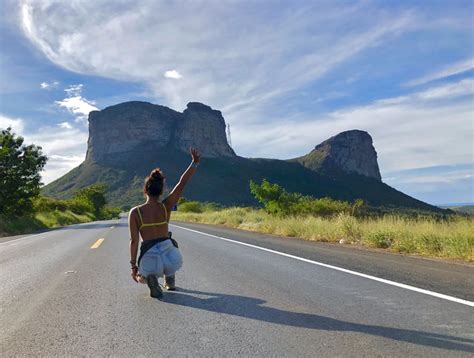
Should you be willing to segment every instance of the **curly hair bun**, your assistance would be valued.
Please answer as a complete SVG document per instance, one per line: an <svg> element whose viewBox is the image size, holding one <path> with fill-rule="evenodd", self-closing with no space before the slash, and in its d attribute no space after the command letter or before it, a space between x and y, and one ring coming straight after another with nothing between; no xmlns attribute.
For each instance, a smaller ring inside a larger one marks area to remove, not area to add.
<svg viewBox="0 0 474 358"><path fill-rule="evenodd" d="M161 195L163 190L164 182L164 177L160 169L161 168L155 168L150 172L149 176L145 178L144 190L145 194L151 195L156 197Z"/></svg>
<svg viewBox="0 0 474 358"><path fill-rule="evenodd" d="M163 179L163 177L160 169L158 168L154 169L153 169L150 174L150 178L155 179L159 179L159 180Z"/></svg>

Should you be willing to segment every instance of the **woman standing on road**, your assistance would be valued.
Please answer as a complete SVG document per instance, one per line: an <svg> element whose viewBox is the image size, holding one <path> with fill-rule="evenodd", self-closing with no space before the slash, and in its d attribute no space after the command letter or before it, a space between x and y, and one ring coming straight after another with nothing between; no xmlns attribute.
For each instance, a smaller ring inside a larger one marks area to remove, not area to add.
<svg viewBox="0 0 474 358"><path fill-rule="evenodd" d="M192 162L182 175L178 183L164 200L160 201L165 181L163 174L159 168L153 169L150 174L145 180L144 191L147 202L132 209L129 214L131 276L135 282L147 283L150 290L150 296L157 298L162 298L163 294L157 278L164 276L164 287L168 290L175 290L175 273L182 265L182 258L175 241L171 237L168 227L171 211L178 201L187 183L196 170L200 160L200 153L195 149L191 149ZM138 245L140 235L142 239L139 258L137 262Z"/></svg>

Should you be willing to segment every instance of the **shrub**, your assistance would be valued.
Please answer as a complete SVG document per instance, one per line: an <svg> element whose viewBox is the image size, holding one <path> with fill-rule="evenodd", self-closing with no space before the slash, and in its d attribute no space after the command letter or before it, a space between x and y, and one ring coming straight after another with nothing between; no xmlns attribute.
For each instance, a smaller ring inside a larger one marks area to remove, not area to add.
<svg viewBox="0 0 474 358"><path fill-rule="evenodd" d="M84 188L76 192L73 198L73 200L82 204L90 207L92 213L98 217L100 216L100 213L106 203L105 195L106 189L106 184L98 183Z"/></svg>
<svg viewBox="0 0 474 358"><path fill-rule="evenodd" d="M107 220L111 219L118 218L120 214L123 211L119 208L113 207L107 207L107 206L102 208L100 214L98 218L103 220Z"/></svg>
<svg viewBox="0 0 474 358"><path fill-rule="evenodd" d="M360 199L356 200L354 204L344 201L335 200L327 197L318 199L310 196L305 196L299 193L292 193L288 192L283 188L277 184L272 184L264 179L260 185L250 180L250 191L254 196L264 207L269 214L275 214L284 216L293 215L304 215L327 216L331 216L338 213L345 213L355 215L361 213L365 203Z"/></svg>
<svg viewBox="0 0 474 358"><path fill-rule="evenodd" d="M379 248L389 248L391 247L393 242L394 242L394 235L393 233L389 231L379 230L380 231L373 232L368 234L366 239L368 243L372 246Z"/></svg>
<svg viewBox="0 0 474 358"><path fill-rule="evenodd" d="M203 206L200 202L196 201L187 201L179 205L178 206L178 211L182 212L193 213L202 213L204 210Z"/></svg>

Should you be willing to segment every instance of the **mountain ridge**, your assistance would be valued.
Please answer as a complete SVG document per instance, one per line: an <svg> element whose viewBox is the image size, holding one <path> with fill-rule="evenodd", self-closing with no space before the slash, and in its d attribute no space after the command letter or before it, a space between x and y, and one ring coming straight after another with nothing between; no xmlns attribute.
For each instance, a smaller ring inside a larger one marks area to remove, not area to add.
<svg viewBox="0 0 474 358"><path fill-rule="evenodd" d="M44 194L61 198L70 197L75 190L97 182L103 182L108 185L108 197L112 205L127 206L134 205L143 199L142 186L144 177L155 167L163 168L168 184L172 186L189 163L188 147L197 147L204 155L199 169L187 188L185 195L190 200L212 201L226 205L257 205L249 191L248 184L250 180L258 181L265 179L280 184L287 190L313 196L328 196L342 200L354 200L360 198L373 206L398 207L436 211L442 210L402 193L382 182L377 162L377 155L369 133L358 130L346 131L332 137L318 145L308 155L288 160L257 158L245 158L237 155L227 142L225 121L221 112L199 102L190 102L182 113L164 106L138 101L129 101L89 113L89 135L86 159L82 164L43 188Z"/></svg>

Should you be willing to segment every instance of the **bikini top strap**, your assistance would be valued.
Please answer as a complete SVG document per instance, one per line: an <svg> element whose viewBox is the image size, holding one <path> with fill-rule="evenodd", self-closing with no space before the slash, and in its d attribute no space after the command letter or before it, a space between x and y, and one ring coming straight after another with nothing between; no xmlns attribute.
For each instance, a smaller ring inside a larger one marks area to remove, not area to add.
<svg viewBox="0 0 474 358"><path fill-rule="evenodd" d="M168 216L166 207L164 203L162 201L161 204L163 207L165 214L165 221L168 222Z"/></svg>
<svg viewBox="0 0 474 358"><path fill-rule="evenodd" d="M142 217L140 210L141 209L137 206L136 208L138 213L139 219L140 217L141 226L142 226L144 225Z"/></svg>

